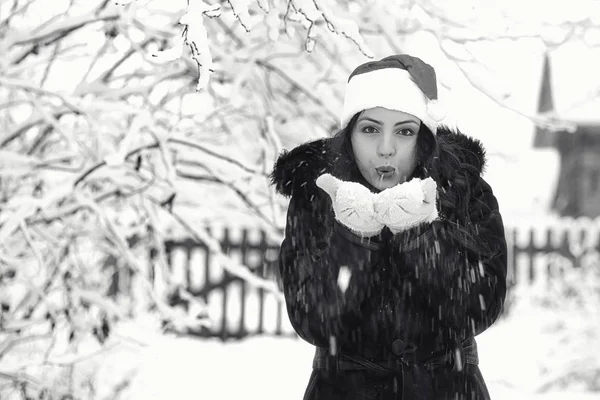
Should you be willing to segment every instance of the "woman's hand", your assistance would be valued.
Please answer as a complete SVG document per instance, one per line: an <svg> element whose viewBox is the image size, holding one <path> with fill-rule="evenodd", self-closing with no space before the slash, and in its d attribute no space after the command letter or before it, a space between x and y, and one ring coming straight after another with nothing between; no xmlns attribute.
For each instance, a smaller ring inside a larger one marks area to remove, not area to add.
<svg viewBox="0 0 600 400"><path fill-rule="evenodd" d="M374 194L361 184L354 182L348 182L342 181L329 174L322 174L316 181L317 186L324 190L331 198L335 217L339 222L360 236L365 237L375 236L380 233L384 226L384 224L375 218L374 203Z"/></svg>
<svg viewBox="0 0 600 400"><path fill-rule="evenodd" d="M438 213L436 204L437 184L432 178L427 178L423 180L417 178L384 190L374 196L374 202L375 218L381 223L385 225L394 233L398 233L423 223L432 222L438 218Z"/></svg>

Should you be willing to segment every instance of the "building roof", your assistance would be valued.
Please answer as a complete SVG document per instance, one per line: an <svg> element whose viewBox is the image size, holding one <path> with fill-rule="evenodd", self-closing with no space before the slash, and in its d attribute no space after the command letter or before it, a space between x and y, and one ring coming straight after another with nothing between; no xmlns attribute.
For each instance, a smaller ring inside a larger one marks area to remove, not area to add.
<svg viewBox="0 0 600 400"><path fill-rule="evenodd" d="M554 98L555 94L550 56L545 55L544 60L537 111L539 115L551 115L559 121L575 124L578 127L571 133L576 134L596 134L600 135L600 93L595 93L586 100L567 106L563 105L557 106ZM558 132L549 130L541 127L537 127L534 138L534 148L539 148L556 147L558 136L569 132Z"/></svg>

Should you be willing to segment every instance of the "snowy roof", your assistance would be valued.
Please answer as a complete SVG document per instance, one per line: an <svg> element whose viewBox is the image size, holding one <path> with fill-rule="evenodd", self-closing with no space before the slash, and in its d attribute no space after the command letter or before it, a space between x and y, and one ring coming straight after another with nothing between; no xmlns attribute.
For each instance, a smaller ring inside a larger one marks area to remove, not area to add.
<svg viewBox="0 0 600 400"><path fill-rule="evenodd" d="M596 125L600 126L600 97L580 105L564 110L556 110L556 115L562 120L575 123L579 125Z"/></svg>

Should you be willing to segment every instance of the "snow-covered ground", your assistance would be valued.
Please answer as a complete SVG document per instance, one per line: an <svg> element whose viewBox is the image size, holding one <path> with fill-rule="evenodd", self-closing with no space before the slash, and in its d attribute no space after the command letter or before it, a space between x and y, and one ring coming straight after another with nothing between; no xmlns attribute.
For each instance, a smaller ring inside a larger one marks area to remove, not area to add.
<svg viewBox="0 0 600 400"><path fill-rule="evenodd" d="M224 399L301 399L311 370L313 347L300 340L282 338L258 337L225 344L216 340L158 337L150 340L152 344L144 350L138 361L141 366L125 398L132 400L175 399L219 400ZM520 318L498 323L478 338L482 370L493 399L532 400L551 399L588 400L600 398L600 394L575 390L534 393L535 388L543 382L538 366L540 351L554 347L555 343L547 343L536 327L537 319L523 314ZM555 363L560 364L563 360L557 359Z"/></svg>
<svg viewBox="0 0 600 400"><path fill-rule="evenodd" d="M155 320L148 318L117 325L106 344L109 350L101 355L96 353L98 346L91 341L79 348L81 354L98 354L93 357L81 357L75 368L75 388L88 388L77 392L78 398L93 400L214 400L261 399L266 400L301 399L310 375L314 348L300 339L265 336L224 343L219 340L159 334ZM570 384L568 390L548 386L566 371L584 373L600 370L600 336L597 322L598 314L585 310L586 318L581 318L582 313L577 311L566 313L554 308L534 307L523 301L514 308L515 314L501 320L477 338L480 357L480 366L493 399L530 400L588 400L600 398L600 392L591 392L581 384ZM56 391L67 381L57 373L53 373ZM5 361L0 372L17 370L16 364ZM16 392L12 396L0 390L0 399L22 399ZM31 370L29 372L46 380L52 376ZM23 364L33 356L22 355L18 364ZM550 389L544 392L539 391L545 386Z"/></svg>
<svg viewBox="0 0 600 400"><path fill-rule="evenodd" d="M301 399L310 375L314 348L298 339L263 336L225 343L218 340L159 334L158 320L150 314L142 314L134 321L122 322L112 328L103 353L92 336L82 341L77 354L54 351L49 362L43 361L48 344L34 343L21 345L2 359L0 374L23 372L35 377L45 385L51 385L56 394L72 391L82 400L166 400L292 399ZM508 301L510 313L477 338L481 369L493 399L538 400L583 400L600 399L600 302L600 253L590 252L576 269L557 258L537 259L535 264L537 280L533 284L519 285L511 290ZM231 330L239 328L241 288L232 284L229 296L227 322ZM258 324L258 295L255 289L247 288L245 329L253 332ZM265 293L264 328L268 333L276 330L278 296ZM209 296L208 317L218 324L223 317L222 298ZM18 393L0 379L0 400L23 400ZM562 269L561 279L548 280L544 273L549 267ZM70 385L68 364L77 359L73 373L75 382ZM282 316L284 321L283 332L292 332L287 316ZM567 386L555 383L566 376L569 380ZM595 380L596 393L591 391L589 382Z"/></svg>

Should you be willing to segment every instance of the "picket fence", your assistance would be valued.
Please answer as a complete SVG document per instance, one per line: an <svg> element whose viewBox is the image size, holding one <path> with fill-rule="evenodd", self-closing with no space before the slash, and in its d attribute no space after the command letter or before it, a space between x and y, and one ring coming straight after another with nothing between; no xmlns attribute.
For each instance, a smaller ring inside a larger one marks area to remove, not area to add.
<svg viewBox="0 0 600 400"><path fill-rule="evenodd" d="M217 337L223 340L243 338L252 335L271 335L296 337L288 318L283 299L275 293L253 286L226 271L222 266L217 264L205 244L190 239L166 241L166 247L170 268L175 279L193 295L204 300L208 305L208 315L213 325L190 333L206 337ZM509 259L507 280L510 291L518 285L530 285L542 280L557 279L569 268L580 268L585 257L600 253L600 220L572 219L549 220L529 226L507 227L506 232ZM220 235L212 235L219 240L224 252L246 266L258 276L272 280L280 244L268 240L264 232L248 229L223 229Z"/></svg>
<svg viewBox="0 0 600 400"><path fill-rule="evenodd" d="M203 300L208 306L208 316L212 324L211 328L203 328L189 333L206 337L217 337L223 340L238 339L251 335L269 335L293 337L297 336L289 321L282 296L278 293L251 285L246 281L228 272L211 254L207 245L190 239L166 241L165 247L169 264L174 282L184 286L190 294ZM212 236L218 239L222 250L225 254L246 267L258 277L275 282L274 276L280 243L267 240L267 234L263 231L251 229L225 229L212 229Z"/></svg>

